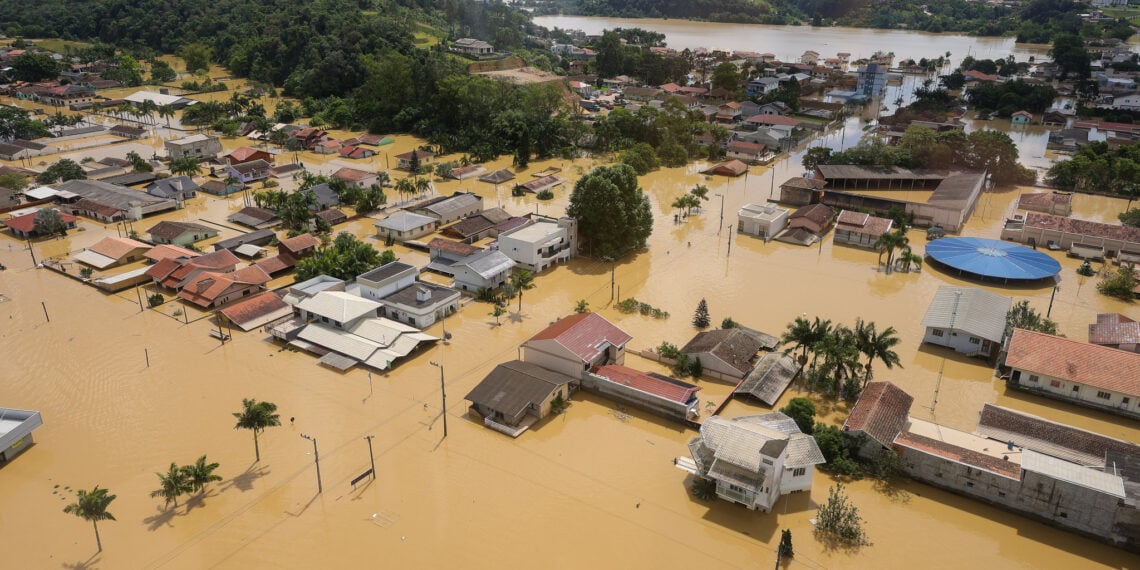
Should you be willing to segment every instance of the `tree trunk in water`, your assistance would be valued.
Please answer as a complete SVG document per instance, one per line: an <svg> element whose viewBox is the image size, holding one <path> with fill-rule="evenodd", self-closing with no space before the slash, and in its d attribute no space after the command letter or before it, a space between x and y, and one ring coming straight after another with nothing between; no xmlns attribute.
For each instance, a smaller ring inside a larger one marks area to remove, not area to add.
<svg viewBox="0 0 1140 570"><path fill-rule="evenodd" d="M519 306L518 311L521 316L521 309L523 294L521 289L520 288L519 295Z"/></svg>
<svg viewBox="0 0 1140 570"><path fill-rule="evenodd" d="M97 542L97 546L98 552L102 551L101 541L96 521L92 521L95 532Z"/></svg>
<svg viewBox="0 0 1140 570"><path fill-rule="evenodd" d="M253 431L255 446L255 462L259 462L260 460L258 440L257 430L255 428Z"/></svg>

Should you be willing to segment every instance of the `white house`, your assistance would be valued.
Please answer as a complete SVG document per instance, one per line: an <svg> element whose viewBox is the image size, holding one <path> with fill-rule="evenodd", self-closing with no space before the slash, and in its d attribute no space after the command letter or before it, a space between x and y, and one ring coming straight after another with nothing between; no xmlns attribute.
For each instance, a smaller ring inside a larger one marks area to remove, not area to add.
<svg viewBox="0 0 1140 570"><path fill-rule="evenodd" d="M461 290L470 291L477 291L481 289L497 289L506 283L512 269L517 264L499 250L486 250L467 257L451 265L448 269L454 277L454 285Z"/></svg>
<svg viewBox="0 0 1140 570"><path fill-rule="evenodd" d="M1111 107L1116 109L1127 110L1140 110L1140 95L1134 94L1114 98Z"/></svg>
<svg viewBox="0 0 1140 570"><path fill-rule="evenodd" d="M1008 385L1047 396L1140 419L1140 354L1023 329L1014 329L1004 364L1010 368Z"/></svg>
<svg viewBox="0 0 1140 570"><path fill-rule="evenodd" d="M483 199L476 194L467 192L456 192L451 196L437 198L419 206L414 211L436 219L443 225L459 220L469 215L483 211Z"/></svg>
<svg viewBox="0 0 1140 570"><path fill-rule="evenodd" d="M418 268L402 262L393 261L360 275L356 279L359 289L359 295L364 298L378 301L385 297L414 284L418 275Z"/></svg>
<svg viewBox="0 0 1140 570"><path fill-rule="evenodd" d="M936 293L922 321L925 331L923 342L949 347L968 356L992 356L1000 348L1004 335L1006 316L1012 305L1012 299L975 288L941 286Z"/></svg>
<svg viewBox="0 0 1140 570"><path fill-rule="evenodd" d="M760 237L767 241L773 238L786 227L790 211L772 204L749 203L743 206L738 212L738 223L737 227L739 232Z"/></svg>
<svg viewBox="0 0 1140 570"><path fill-rule="evenodd" d="M383 316L398 322L405 323L422 329L432 325L439 319L458 311L461 293L457 290L424 282L418 282L388 295L381 300Z"/></svg>
<svg viewBox="0 0 1140 570"><path fill-rule="evenodd" d="M494 49L493 45L484 41L472 38L462 38L455 41L449 49L453 52L468 55L478 56L485 55L489 55L494 53Z"/></svg>
<svg viewBox="0 0 1140 570"><path fill-rule="evenodd" d="M561 261L566 261L575 254L573 246L573 237L564 224L550 220L538 220L533 223L498 236L499 250L522 267L534 273L539 273Z"/></svg>
<svg viewBox="0 0 1140 570"><path fill-rule="evenodd" d="M733 418L713 416L702 422L699 436L692 439L689 444L693 467L687 467L688 461L678 460L677 465L701 477L715 481L717 496L725 500L741 504L750 509L758 509L768 513L781 495L805 491L810 493L815 466L825 463L824 456L812 436L802 433L791 418L779 412Z"/></svg>
<svg viewBox="0 0 1140 570"><path fill-rule="evenodd" d="M164 146L169 156L173 161L184 157L203 158L212 158L222 151L222 145L218 137L201 134L197 134L179 139L165 141Z"/></svg>
<svg viewBox="0 0 1140 570"><path fill-rule="evenodd" d="M434 232L439 226L439 221L432 217L401 211L373 224L377 229L377 235L381 238L391 238L398 242L416 239Z"/></svg>
<svg viewBox="0 0 1140 570"><path fill-rule="evenodd" d="M633 338L597 313L589 312L568 316L556 322L532 337L522 345L524 361L576 378L581 378L584 372L606 364L624 364L624 347Z"/></svg>

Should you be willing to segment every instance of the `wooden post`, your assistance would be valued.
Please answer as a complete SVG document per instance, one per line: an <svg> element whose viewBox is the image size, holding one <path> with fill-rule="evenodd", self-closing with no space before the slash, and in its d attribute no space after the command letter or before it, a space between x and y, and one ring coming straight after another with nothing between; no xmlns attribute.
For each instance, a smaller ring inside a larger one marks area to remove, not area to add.
<svg viewBox="0 0 1140 570"><path fill-rule="evenodd" d="M42 306L46 321L50 324L50 317L46 308L46 302L41 302L41 306Z"/></svg>
<svg viewBox="0 0 1140 570"><path fill-rule="evenodd" d="M141 298L141 294L139 290L139 285L136 285L136 293L141 313L144 309L144 307L143 302Z"/></svg>
<svg viewBox="0 0 1140 570"><path fill-rule="evenodd" d="M144 348L144 354L146 361L146 367L149 368L149 354L148 349Z"/></svg>
<svg viewBox="0 0 1140 570"><path fill-rule="evenodd" d="M33 262L33 267L37 265L38 265L38 263L36 259L34 254L34 250L29 238L26 239L28 245L28 249L31 255Z"/></svg>

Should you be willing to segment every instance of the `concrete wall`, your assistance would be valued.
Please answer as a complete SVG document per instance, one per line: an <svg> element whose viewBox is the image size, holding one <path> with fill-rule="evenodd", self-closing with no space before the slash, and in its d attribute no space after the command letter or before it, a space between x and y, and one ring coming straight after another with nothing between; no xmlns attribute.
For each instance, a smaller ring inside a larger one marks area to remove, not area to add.
<svg viewBox="0 0 1140 570"><path fill-rule="evenodd" d="M575 378L581 378L584 372L590 368L590 364L584 363L575 355L566 350L553 340L529 341L523 345L523 361L532 363L544 368Z"/></svg>
<svg viewBox="0 0 1140 570"><path fill-rule="evenodd" d="M1140 545L1127 545L1125 537L1114 531L1118 519L1136 518L1135 508L1126 506L1115 497L1032 472L1022 471L1022 480L1013 479L958 463L935 455L906 448L899 448L904 472L915 480L1003 508L1085 536L1134 550Z"/></svg>
<svg viewBox="0 0 1140 570"><path fill-rule="evenodd" d="M813 465L804 468L804 474L799 476L794 475L794 469L788 468L783 469L783 473L781 478L779 487L781 495L796 492L810 492L812 486L815 469Z"/></svg>
<svg viewBox="0 0 1140 570"><path fill-rule="evenodd" d="M414 284L416 280L417 272L414 268L409 268L408 270L396 277L398 278L379 282L357 279L357 282L360 287L360 295L365 298L378 301L382 298Z"/></svg>
<svg viewBox="0 0 1140 570"><path fill-rule="evenodd" d="M1084 385L1054 377L1015 368L1011 370L1009 384L1018 388L1039 393L1046 396L1083 405L1102 409L1123 415L1140 418L1140 396L1133 394L1131 395ZM1102 394L1108 397L1101 397Z"/></svg>
<svg viewBox="0 0 1140 570"><path fill-rule="evenodd" d="M873 249L874 248L879 236L874 236L870 234L856 232L839 228L837 227L833 238L835 242L848 244L853 246Z"/></svg>
<svg viewBox="0 0 1140 570"><path fill-rule="evenodd" d="M965 332L956 330L932 327L927 327L924 335L923 342L951 348L960 353L970 355L978 354L988 356L996 352L1000 346L999 342L991 341L988 350L982 350L987 340ZM978 339L977 344L970 342L971 339ZM937 336L938 332L942 332L942 336Z"/></svg>
<svg viewBox="0 0 1140 570"><path fill-rule="evenodd" d="M1026 227L1022 224L1010 224L1001 231L1001 239L1024 243L1028 243L1032 237L1037 246L1044 247L1051 241L1057 244L1064 249L1069 249L1075 243L1104 249L1107 255L1115 257L1122 250L1135 252L1140 250L1140 243L1132 242L1116 239L1109 239L1030 227Z"/></svg>
<svg viewBox="0 0 1140 570"><path fill-rule="evenodd" d="M759 220L738 216L738 232L753 235L768 240L772 238L786 227L788 215L785 211L783 214L770 221Z"/></svg>

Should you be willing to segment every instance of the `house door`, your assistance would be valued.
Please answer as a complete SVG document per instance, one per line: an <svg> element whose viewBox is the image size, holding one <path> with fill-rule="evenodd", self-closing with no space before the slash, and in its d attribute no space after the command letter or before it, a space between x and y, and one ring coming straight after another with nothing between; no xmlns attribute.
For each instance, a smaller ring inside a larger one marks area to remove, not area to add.
<svg viewBox="0 0 1140 570"><path fill-rule="evenodd" d="M991 341L989 340L983 340L981 351L986 354L990 354L991 350Z"/></svg>

